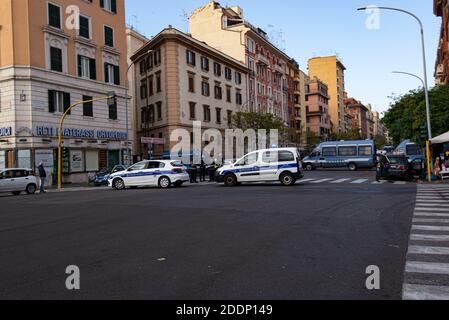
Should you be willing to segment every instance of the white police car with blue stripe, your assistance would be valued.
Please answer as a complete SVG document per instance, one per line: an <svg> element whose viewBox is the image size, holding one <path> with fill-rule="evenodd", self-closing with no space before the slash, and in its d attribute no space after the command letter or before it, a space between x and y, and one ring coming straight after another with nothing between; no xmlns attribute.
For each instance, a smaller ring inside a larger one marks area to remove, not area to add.
<svg viewBox="0 0 449 320"><path fill-rule="evenodd" d="M302 167L299 150L295 148L275 148L271 149L260 150L252 152L242 158L235 163L230 165L226 165L218 169L216 175L216 181L219 183L225 183L226 186L236 186L243 182L272 182L279 181L286 186L291 186L295 184L297 180L303 178Z"/></svg>
<svg viewBox="0 0 449 320"><path fill-rule="evenodd" d="M181 187L183 183L189 181L189 176L185 168L181 162L177 161L153 160L155 161L144 161L137 163L125 170L110 175L108 179L109 186L117 190L122 190L131 187L144 187L157 186L164 189L172 186Z"/></svg>

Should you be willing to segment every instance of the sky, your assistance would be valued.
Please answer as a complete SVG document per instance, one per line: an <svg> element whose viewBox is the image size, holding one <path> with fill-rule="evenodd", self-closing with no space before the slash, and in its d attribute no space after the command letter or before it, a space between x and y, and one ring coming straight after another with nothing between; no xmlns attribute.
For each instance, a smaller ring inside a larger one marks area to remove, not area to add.
<svg viewBox="0 0 449 320"><path fill-rule="evenodd" d="M240 6L244 11L245 19L266 31L277 45L300 64L301 69L307 72L307 60L313 57L337 54L346 67L346 90L349 95L366 104L371 103L374 109L380 112L388 110L392 97L401 95L422 86L418 80L412 77L392 74L392 71L402 71L416 74L424 78L419 24L411 16L391 11L380 12L379 29L370 29L366 27L366 20L371 17L365 12L357 11L358 7L370 5L385 6L400 8L413 12L420 17L424 25L425 35L429 86L434 86L434 71L441 24L441 18L433 16L433 0L230 0L218 2L225 6ZM188 31L187 17L198 7L208 2L207 0L166 0L162 1L148 0L125 0L127 23L146 36L151 37L170 25L184 32Z"/></svg>

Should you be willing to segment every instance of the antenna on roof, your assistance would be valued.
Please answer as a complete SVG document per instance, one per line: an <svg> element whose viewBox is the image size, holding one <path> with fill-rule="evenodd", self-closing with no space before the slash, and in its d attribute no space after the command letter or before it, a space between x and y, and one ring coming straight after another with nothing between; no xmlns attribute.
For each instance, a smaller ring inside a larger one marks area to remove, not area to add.
<svg viewBox="0 0 449 320"><path fill-rule="evenodd" d="M182 12L179 16L182 20L184 24L184 31L185 33L189 33L189 19L190 15L188 13L185 8L181 10L183 11Z"/></svg>

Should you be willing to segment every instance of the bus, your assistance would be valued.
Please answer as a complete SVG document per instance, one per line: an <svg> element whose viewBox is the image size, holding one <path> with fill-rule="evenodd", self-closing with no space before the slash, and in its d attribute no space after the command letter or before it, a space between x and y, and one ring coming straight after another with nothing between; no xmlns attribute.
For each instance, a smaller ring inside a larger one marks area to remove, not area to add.
<svg viewBox="0 0 449 320"><path fill-rule="evenodd" d="M405 155L408 159L410 164L416 160L419 160L424 161L425 157L424 152L421 148L420 146L410 140L405 140L394 150L394 155Z"/></svg>
<svg viewBox="0 0 449 320"><path fill-rule="evenodd" d="M375 142L372 140L359 140L355 141L349 141L327 142L322 143L316 148L314 150L311 155L303 159L303 166L307 171L315 170L318 168L347 168L351 171L355 171L361 168L372 168L376 166L376 156L377 152Z"/></svg>

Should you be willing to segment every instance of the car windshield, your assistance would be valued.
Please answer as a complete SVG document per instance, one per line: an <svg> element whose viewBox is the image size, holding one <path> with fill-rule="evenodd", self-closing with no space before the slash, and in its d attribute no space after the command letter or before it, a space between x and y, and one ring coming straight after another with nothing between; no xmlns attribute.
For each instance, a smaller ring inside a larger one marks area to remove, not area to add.
<svg viewBox="0 0 449 320"><path fill-rule="evenodd" d="M407 158L403 157L390 157L389 160L390 164L397 165L404 165L408 163Z"/></svg>
<svg viewBox="0 0 449 320"><path fill-rule="evenodd" d="M415 145L408 145L406 148L406 154L409 155L420 155L421 153L421 148L420 150L419 146Z"/></svg>

